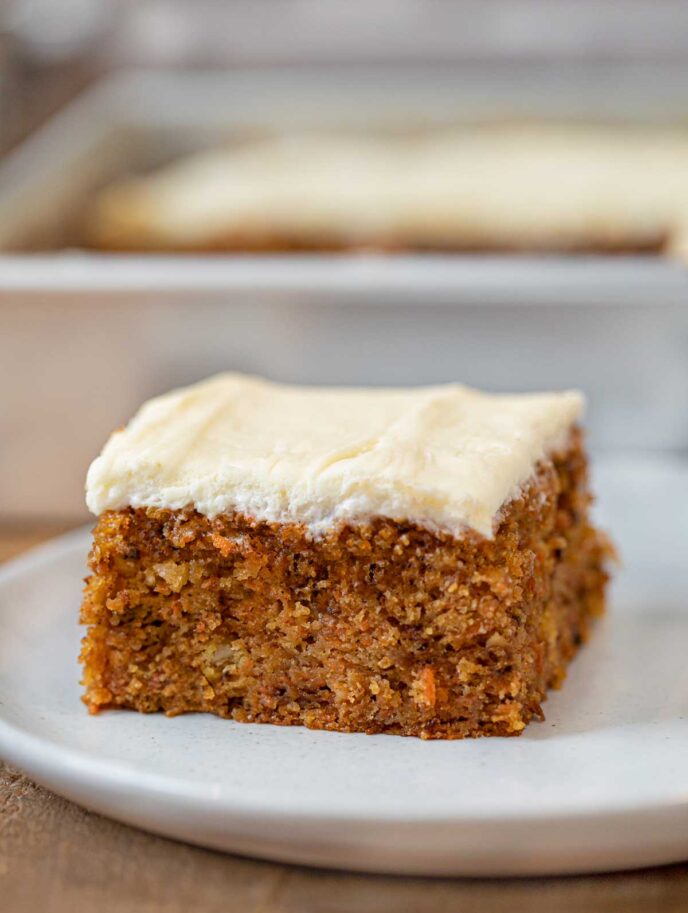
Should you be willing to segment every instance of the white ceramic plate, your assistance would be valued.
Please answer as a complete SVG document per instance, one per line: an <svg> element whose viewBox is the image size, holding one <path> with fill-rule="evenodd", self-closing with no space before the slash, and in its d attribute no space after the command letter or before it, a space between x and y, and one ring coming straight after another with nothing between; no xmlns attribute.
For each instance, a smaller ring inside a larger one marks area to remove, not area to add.
<svg viewBox="0 0 688 913"><path fill-rule="evenodd" d="M547 722L532 724L521 738L436 742L386 736L349 735L233 723L199 715L172 719L112 711L90 718L79 701L76 618L88 536L84 532L68 535L0 571L0 754L43 784L92 809L152 831L225 850L306 864L398 873L496 875L588 871L663 863L688 857L688 565L688 465L664 461L615 460L597 465L597 483L602 495L602 515L623 550L625 566L616 583L611 611L572 667L564 689L546 703Z"/></svg>

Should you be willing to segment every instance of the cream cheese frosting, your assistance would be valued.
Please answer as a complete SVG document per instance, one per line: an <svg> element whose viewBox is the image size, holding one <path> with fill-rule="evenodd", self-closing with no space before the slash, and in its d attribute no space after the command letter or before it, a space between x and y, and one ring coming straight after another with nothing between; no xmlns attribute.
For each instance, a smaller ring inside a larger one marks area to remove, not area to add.
<svg viewBox="0 0 688 913"><path fill-rule="evenodd" d="M310 133L281 135L190 155L150 174L116 183L97 196L91 215L91 231L99 243L151 247L200 247L227 239L248 244L272 239L314 244L427 246L496 245L560 249L569 246L636 246L660 244L679 227L688 229L688 131L624 126L540 124L482 126L399 136Z"/></svg>
<svg viewBox="0 0 688 913"><path fill-rule="evenodd" d="M585 403L579 392L491 395L456 384L415 388L324 388L289 386L228 372L146 402L126 428L115 432L87 472L87 505L94 514L130 507L193 508L210 517L233 510L261 520L302 523L316 536L343 522L360 522L378 515L460 535L468 527L490 538L501 507L516 495L541 458L564 444L571 427L580 417Z"/></svg>

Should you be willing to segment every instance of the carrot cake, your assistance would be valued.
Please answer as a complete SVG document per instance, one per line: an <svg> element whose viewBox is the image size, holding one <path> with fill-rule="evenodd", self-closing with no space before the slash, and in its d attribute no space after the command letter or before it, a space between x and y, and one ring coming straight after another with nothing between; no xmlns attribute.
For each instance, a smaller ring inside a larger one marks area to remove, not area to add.
<svg viewBox="0 0 688 913"><path fill-rule="evenodd" d="M688 131L676 128L540 123L465 127L405 135L291 134L241 142L188 156L149 174L121 180L98 193L88 213L86 231L89 244L112 250L245 251L367 249L382 250L579 251L602 252L681 250L688 231Z"/></svg>
<svg viewBox="0 0 688 913"><path fill-rule="evenodd" d="M609 546L590 522L586 458L579 423L584 401L578 392L495 396L457 385L404 389L312 388L280 385L235 374L225 374L147 402L126 428L115 432L88 472L87 504L97 518L82 610L85 701L92 711L118 707L172 714L201 710L237 720L433 738L518 734L541 710L546 690L562 683L567 665L603 608Z"/></svg>

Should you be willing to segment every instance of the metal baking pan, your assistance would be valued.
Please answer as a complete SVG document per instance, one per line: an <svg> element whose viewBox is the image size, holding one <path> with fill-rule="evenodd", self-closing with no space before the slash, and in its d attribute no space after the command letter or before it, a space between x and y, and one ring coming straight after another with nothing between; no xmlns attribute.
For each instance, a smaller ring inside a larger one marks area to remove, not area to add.
<svg viewBox="0 0 688 913"><path fill-rule="evenodd" d="M595 448L681 450L688 448L688 271L660 257L540 257L341 254L261 256L233 255L185 256L102 254L74 248L77 217L91 191L119 174L153 166L186 151L220 142L233 134L294 126L404 128L501 118L684 121L688 107L688 65L644 65L592 65L574 70L542 64L516 67L331 69L212 72L131 72L110 77L86 93L27 141L0 168L0 514L77 514L81 509L83 472L108 432L127 418L144 397L226 368L253 371L281 380L314 383L416 384L458 380L488 389L583 388L591 397L590 432Z"/></svg>

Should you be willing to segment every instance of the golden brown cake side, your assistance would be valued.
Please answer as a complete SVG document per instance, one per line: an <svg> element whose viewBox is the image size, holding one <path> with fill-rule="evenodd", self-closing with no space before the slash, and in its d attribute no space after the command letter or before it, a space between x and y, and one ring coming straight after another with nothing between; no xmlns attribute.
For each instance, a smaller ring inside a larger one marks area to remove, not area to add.
<svg viewBox="0 0 688 913"><path fill-rule="evenodd" d="M294 236L266 233L258 237L232 233L218 235L195 244L165 244L137 238L135 232L127 233L114 231L107 233L103 230L99 235L87 238L83 245L88 248L114 253L165 253L206 255L233 254L345 253L368 252L391 254L490 254L509 255L552 254L598 256L622 256L646 254L658 255L665 252L669 244L668 232L659 232L647 238L638 238L613 235L575 242L563 240L559 243L505 243L486 235L481 241L470 235L462 238L459 234L446 240L429 243L401 241L391 236L385 239L354 243L320 238L317 242Z"/></svg>
<svg viewBox="0 0 688 913"><path fill-rule="evenodd" d="M315 539L297 524L271 524L232 514L209 519L192 510L128 509L104 513L96 526L81 619L89 627L83 645L85 700L92 711L111 706L165 712L207 711L238 720L302 725L333 730L396 733L432 738L518 734L532 717L541 717L546 688L559 685L592 617L603 611L608 544L589 523L586 461L577 430L566 452L541 463L520 496L505 507L493 540L470 532L460 539L380 518L364 526L345 526Z"/></svg>

